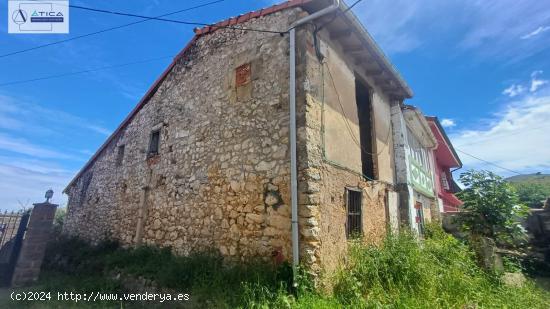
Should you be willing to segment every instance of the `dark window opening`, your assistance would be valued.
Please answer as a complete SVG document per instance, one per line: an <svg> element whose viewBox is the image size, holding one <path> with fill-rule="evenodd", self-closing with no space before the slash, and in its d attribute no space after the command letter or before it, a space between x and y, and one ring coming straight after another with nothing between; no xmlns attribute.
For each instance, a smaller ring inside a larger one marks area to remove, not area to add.
<svg viewBox="0 0 550 309"><path fill-rule="evenodd" d="M363 234L362 233L362 192L357 190L348 189L346 190L347 196L347 215L346 234L348 238Z"/></svg>
<svg viewBox="0 0 550 309"><path fill-rule="evenodd" d="M157 130L152 132L150 138L149 149L148 154L150 155L154 155L158 154L159 150L160 136L160 130Z"/></svg>
<svg viewBox="0 0 550 309"><path fill-rule="evenodd" d="M84 175L82 179L82 185L80 193L80 204L82 205L84 202L87 195L87 192L93 176L93 172L89 172L85 174Z"/></svg>
<svg viewBox="0 0 550 309"><path fill-rule="evenodd" d="M116 166L121 166L123 162L124 157L125 147L126 146L122 145L117 147L117 153Z"/></svg>
<svg viewBox="0 0 550 309"><path fill-rule="evenodd" d="M358 108L358 112L360 135L362 170L363 175L369 179L376 179L374 168L374 159L373 155L374 151L373 144L372 109L368 86L360 77L356 76L355 80L356 98L356 103Z"/></svg>

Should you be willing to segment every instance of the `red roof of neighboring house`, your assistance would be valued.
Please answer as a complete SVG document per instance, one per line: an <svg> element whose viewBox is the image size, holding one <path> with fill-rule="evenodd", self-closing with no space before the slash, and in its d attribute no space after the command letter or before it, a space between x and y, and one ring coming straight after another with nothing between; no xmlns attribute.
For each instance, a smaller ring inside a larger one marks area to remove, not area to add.
<svg viewBox="0 0 550 309"><path fill-rule="evenodd" d="M439 163L447 168L451 168L462 167L462 163L449 139L441 125L437 117L426 116L431 129L437 140L438 144L437 148L434 152Z"/></svg>
<svg viewBox="0 0 550 309"><path fill-rule="evenodd" d="M438 193L438 195L444 202L444 204L447 204L453 206L458 207L464 203L459 199L452 193L442 190L442 191Z"/></svg>

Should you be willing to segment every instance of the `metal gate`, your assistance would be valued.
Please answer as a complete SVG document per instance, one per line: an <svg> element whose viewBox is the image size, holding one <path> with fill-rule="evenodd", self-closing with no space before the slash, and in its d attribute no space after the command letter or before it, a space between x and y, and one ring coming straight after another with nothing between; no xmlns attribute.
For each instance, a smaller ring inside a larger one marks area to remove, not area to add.
<svg viewBox="0 0 550 309"><path fill-rule="evenodd" d="M10 286L11 281L17 260L21 248L24 235L29 219L30 213L30 209L29 211L7 212L9 211L0 212L0 286Z"/></svg>

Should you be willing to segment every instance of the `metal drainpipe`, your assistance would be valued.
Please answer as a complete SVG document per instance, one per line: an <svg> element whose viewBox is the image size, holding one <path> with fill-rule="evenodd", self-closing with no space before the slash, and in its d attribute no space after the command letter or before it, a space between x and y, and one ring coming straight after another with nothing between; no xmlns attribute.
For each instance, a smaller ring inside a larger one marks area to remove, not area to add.
<svg viewBox="0 0 550 309"><path fill-rule="evenodd" d="M291 25L289 30L290 48L290 83L289 87L290 107L290 145L291 167L291 212L292 234L292 253L293 259L292 263L294 278L294 286L297 285L296 279L297 269L299 262L299 240L298 217L297 168L296 115L296 37L295 28L338 9L340 5L340 0L334 0L333 4L315 13L297 21Z"/></svg>

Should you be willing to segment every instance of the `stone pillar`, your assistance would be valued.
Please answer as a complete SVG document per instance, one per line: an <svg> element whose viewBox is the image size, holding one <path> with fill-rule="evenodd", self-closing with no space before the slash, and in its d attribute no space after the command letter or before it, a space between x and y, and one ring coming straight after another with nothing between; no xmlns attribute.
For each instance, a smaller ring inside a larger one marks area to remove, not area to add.
<svg viewBox="0 0 550 309"><path fill-rule="evenodd" d="M45 202L35 204L30 217L22 247L17 261L12 279L12 286L17 287L29 284L37 280L39 275L42 262L48 241L50 240L54 216L58 205Z"/></svg>
<svg viewBox="0 0 550 309"><path fill-rule="evenodd" d="M408 168L410 164L408 154L408 149L407 128L401 107L402 107L402 102L393 100L391 104L391 122L393 131L395 174L396 184L395 188L399 195L399 219L401 224L409 226L411 229L416 230L416 225L414 221L415 214L414 205L414 193L411 186L409 185L410 179Z"/></svg>

